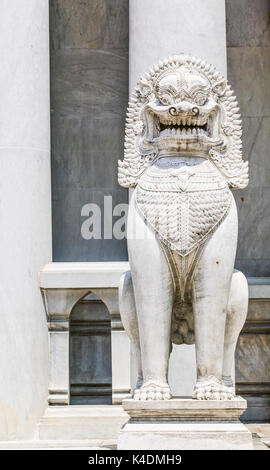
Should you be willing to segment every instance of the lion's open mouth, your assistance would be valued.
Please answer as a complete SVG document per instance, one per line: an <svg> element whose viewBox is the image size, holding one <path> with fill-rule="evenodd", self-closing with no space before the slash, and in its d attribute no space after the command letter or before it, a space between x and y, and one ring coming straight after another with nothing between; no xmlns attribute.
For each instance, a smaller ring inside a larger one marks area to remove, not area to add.
<svg viewBox="0 0 270 470"><path fill-rule="evenodd" d="M149 144L155 144L159 150L178 152L191 152L208 153L210 147L214 145L220 145L222 142L220 134L220 125L219 127L220 115L219 110L216 105L203 109L190 105L190 111L184 112L178 111L177 106L167 107L163 107L159 105L152 104L146 107L145 112L146 131L141 142L146 149Z"/></svg>
<svg viewBox="0 0 270 470"><path fill-rule="evenodd" d="M216 110L196 116L186 113L182 113L172 116L167 112L163 113L156 113L151 110L148 121L147 136L149 140L155 142L160 150L185 151L189 152L194 151L207 151L211 145L220 141L218 121L218 114Z"/></svg>
<svg viewBox="0 0 270 470"><path fill-rule="evenodd" d="M156 131L154 137L159 140L168 138L186 140L208 140L217 137L216 119L217 117L215 112L205 116L190 116L186 115L170 116L162 116L155 115L154 118Z"/></svg>
<svg viewBox="0 0 270 470"><path fill-rule="evenodd" d="M196 120L189 118L178 118L177 120L165 123L160 121L159 126L159 137L167 137L178 136L181 138L196 138L202 136L208 136L209 132L208 123L203 121L197 122Z"/></svg>

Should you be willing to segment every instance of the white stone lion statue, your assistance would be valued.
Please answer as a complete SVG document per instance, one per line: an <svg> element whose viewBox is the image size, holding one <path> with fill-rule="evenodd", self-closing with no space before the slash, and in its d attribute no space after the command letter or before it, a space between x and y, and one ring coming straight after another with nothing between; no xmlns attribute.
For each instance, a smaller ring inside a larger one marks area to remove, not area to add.
<svg viewBox="0 0 270 470"><path fill-rule="evenodd" d="M238 105L231 89L222 75L212 66L193 56L181 54L160 62L141 78L133 93L127 112L124 161L119 161L119 184L125 187L135 188L130 199L127 233L130 270L122 276L119 289L120 312L124 326L132 342L136 357L138 378L133 397L138 400L153 400L170 399L172 395L168 383L168 363L172 344L196 344L197 378L193 398L219 400L233 399L235 395L232 378L233 359L237 340L247 314L248 292L246 277L240 272L234 270L238 226L236 206L230 188L244 188L248 182L248 164L242 160L241 145L241 123Z"/></svg>

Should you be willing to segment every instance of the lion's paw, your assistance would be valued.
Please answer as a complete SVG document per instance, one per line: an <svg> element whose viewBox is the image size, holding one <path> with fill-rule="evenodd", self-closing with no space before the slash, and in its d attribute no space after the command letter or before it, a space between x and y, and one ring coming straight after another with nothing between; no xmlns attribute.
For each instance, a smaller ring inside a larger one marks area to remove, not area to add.
<svg viewBox="0 0 270 470"><path fill-rule="evenodd" d="M172 394L168 385L169 384L163 383L165 384L160 384L152 382L147 382L142 385L140 389L135 389L134 394L134 399L137 400L168 400L172 398Z"/></svg>
<svg viewBox="0 0 270 470"><path fill-rule="evenodd" d="M209 376L209 377L198 380L195 386L193 396L192 398L199 400L231 400L235 398L235 395L233 389L223 384L222 381L213 376Z"/></svg>

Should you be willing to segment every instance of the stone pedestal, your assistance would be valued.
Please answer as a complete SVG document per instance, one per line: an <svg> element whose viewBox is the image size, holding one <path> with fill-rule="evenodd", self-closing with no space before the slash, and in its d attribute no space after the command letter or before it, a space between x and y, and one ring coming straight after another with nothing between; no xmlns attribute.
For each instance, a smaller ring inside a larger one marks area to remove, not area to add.
<svg viewBox="0 0 270 470"><path fill-rule="evenodd" d="M252 436L250 431L240 422L239 418L246 408L246 401L240 397L227 401L204 401L180 398L164 401L136 401L132 399L123 400L123 408L128 414L130 418L118 435L118 449L141 450L225 450L252 450Z"/></svg>

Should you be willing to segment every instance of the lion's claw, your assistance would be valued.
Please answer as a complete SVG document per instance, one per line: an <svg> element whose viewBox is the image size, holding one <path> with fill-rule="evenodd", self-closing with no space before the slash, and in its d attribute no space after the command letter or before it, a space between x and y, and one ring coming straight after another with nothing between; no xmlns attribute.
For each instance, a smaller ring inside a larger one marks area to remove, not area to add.
<svg viewBox="0 0 270 470"><path fill-rule="evenodd" d="M139 389L135 389L134 394L134 399L137 400L168 400L172 398L172 395L169 387L167 383L162 384L158 384L153 382L149 382L144 384Z"/></svg>
<svg viewBox="0 0 270 470"><path fill-rule="evenodd" d="M192 398L199 400L231 400L235 398L235 395L233 389L223 384L222 381L213 376L211 376L206 378L198 380L195 386L193 396Z"/></svg>

